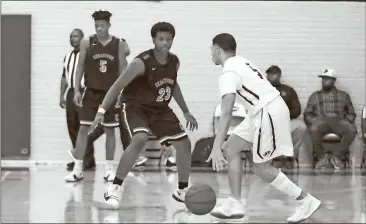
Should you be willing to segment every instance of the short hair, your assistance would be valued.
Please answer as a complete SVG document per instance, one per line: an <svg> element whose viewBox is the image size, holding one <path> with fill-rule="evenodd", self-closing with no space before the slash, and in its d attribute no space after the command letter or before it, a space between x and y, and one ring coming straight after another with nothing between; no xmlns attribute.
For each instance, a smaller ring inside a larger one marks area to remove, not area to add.
<svg viewBox="0 0 366 224"><path fill-rule="evenodd" d="M103 20L109 22L110 22L110 18L112 15L109 11L105 11L99 10L100 11L95 11L92 15L93 19L96 20Z"/></svg>
<svg viewBox="0 0 366 224"><path fill-rule="evenodd" d="M72 32L76 31L77 33L78 31L83 39L84 35L84 34L82 30L78 28L75 28L75 30L74 28Z"/></svg>
<svg viewBox="0 0 366 224"><path fill-rule="evenodd" d="M217 45L226 52L234 52L235 54L237 46L235 38L230 34L228 33L222 33L217 35L213 38L212 43L213 45Z"/></svg>
<svg viewBox="0 0 366 224"><path fill-rule="evenodd" d="M175 30L174 26L170 23L166 22L159 22L155 24L154 24L151 29L151 37L156 37L156 34L159 32L167 32L171 33L173 38L175 37Z"/></svg>
<svg viewBox="0 0 366 224"><path fill-rule="evenodd" d="M267 74L282 74L282 72L280 68L278 67L280 66L274 65L270 66L266 71Z"/></svg>

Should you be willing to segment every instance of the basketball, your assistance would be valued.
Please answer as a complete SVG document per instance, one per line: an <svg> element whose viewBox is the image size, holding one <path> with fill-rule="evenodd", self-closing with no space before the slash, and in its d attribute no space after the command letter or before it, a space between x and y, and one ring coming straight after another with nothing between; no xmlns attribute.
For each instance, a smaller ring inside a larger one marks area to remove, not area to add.
<svg viewBox="0 0 366 224"><path fill-rule="evenodd" d="M188 210L192 213L196 215L204 215L212 211L216 204L216 195L213 189L209 186L204 184L199 184L201 185L194 185L189 188L185 196L185 203Z"/></svg>

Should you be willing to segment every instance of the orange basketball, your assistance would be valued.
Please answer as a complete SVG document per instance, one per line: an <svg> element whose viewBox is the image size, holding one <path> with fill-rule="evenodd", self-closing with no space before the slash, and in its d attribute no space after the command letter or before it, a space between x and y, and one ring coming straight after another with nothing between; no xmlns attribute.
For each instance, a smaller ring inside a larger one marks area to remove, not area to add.
<svg viewBox="0 0 366 224"><path fill-rule="evenodd" d="M204 215L212 211L216 204L216 195L213 189L209 186L205 184L200 184L198 185L194 185L189 188L185 196L185 203L188 210L192 213L196 215Z"/></svg>

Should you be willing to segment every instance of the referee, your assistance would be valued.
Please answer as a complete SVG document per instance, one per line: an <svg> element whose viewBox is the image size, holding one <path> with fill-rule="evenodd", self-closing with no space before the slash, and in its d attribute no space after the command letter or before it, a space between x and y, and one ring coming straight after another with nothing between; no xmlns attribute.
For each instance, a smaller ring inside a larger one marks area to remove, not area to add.
<svg viewBox="0 0 366 224"><path fill-rule="evenodd" d="M75 105L73 100L74 96L75 73L78 62L79 56L80 47L80 43L84 36L83 30L79 29L74 29L70 35L70 43L73 48L73 50L67 54L64 59L63 66L63 71L61 80L60 99L60 107L67 110L66 111L67 124L69 135L74 149L75 147L80 124L78 113L79 108ZM90 137L84 159L84 170L94 169L96 165L95 163L93 142L103 134L103 128L98 128ZM67 168L69 171L73 169L74 162L67 163ZM84 88L82 80L81 88Z"/></svg>

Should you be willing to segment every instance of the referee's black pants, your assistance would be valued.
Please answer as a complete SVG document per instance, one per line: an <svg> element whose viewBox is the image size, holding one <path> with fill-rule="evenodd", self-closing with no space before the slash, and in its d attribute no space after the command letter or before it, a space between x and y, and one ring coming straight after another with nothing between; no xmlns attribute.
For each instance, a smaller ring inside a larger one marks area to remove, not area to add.
<svg viewBox="0 0 366 224"><path fill-rule="evenodd" d="M69 135L74 149L76 146L76 142L79 130L80 125L79 114L78 116L79 110L79 109L75 104L73 100L74 98L74 89L69 89L66 96L66 112L67 124ZM93 142L97 139L104 133L103 128L97 128L93 134L89 137L88 143L84 159L84 166L87 167L91 167L95 166L94 149Z"/></svg>

